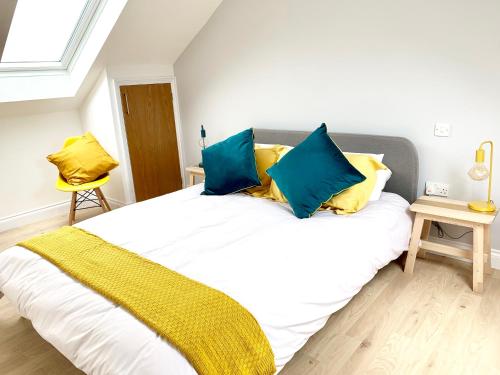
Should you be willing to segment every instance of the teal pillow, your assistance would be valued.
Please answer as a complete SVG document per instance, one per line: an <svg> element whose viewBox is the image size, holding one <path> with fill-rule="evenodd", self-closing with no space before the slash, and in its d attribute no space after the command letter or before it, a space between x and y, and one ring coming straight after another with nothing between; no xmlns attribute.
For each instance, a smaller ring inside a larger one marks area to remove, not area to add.
<svg viewBox="0 0 500 375"><path fill-rule="evenodd" d="M203 165L205 173L205 191L201 194L210 195L223 195L240 191L261 184L257 171L254 147L254 142L253 129L250 128L226 139L203 150L202 155Z"/></svg>
<svg viewBox="0 0 500 375"><path fill-rule="evenodd" d="M308 218L325 202L333 196L354 185L363 181L367 178L353 166L349 162L327 133L327 126L323 124L305 139L305 140L290 151L277 163L271 167L267 171L287 199L295 215L299 218Z"/></svg>

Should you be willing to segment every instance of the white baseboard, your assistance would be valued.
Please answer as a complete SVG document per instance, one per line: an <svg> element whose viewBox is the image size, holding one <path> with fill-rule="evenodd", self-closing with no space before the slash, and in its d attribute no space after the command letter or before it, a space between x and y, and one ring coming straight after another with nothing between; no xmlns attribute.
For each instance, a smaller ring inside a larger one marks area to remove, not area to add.
<svg viewBox="0 0 500 375"><path fill-rule="evenodd" d="M500 270L500 250L494 249L492 249L491 252L491 264L492 268Z"/></svg>
<svg viewBox="0 0 500 375"><path fill-rule="evenodd" d="M70 200L42 207L1 218L0 219L0 233L9 230L17 228L44 220L50 219L60 215L68 214L70 207ZM111 198L106 198L113 209L125 206L125 203Z"/></svg>
<svg viewBox="0 0 500 375"><path fill-rule="evenodd" d="M434 242L436 242L451 246L454 246L462 249L469 250L470 250L470 245L466 243L460 241L436 237L432 235L430 239ZM492 268L500 270L500 250L496 249L491 249L491 264Z"/></svg>
<svg viewBox="0 0 500 375"><path fill-rule="evenodd" d="M106 198L108 202L113 209L122 207L126 205L125 203L112 198Z"/></svg>
<svg viewBox="0 0 500 375"><path fill-rule="evenodd" d="M0 219L0 232L1 232L13 229L40 221L52 218L69 212L70 204L70 200L42 207L1 218Z"/></svg>

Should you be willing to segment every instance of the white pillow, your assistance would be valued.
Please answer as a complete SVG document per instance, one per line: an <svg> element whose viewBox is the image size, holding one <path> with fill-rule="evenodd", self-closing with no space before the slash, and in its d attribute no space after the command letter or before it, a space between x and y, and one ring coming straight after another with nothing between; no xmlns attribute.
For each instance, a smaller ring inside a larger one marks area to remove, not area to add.
<svg viewBox="0 0 500 375"><path fill-rule="evenodd" d="M375 201L379 200L382 192L387 182L392 175L392 172L389 168L385 170L380 170L376 171L376 175L377 179L373 190L370 196L369 201ZM383 162L384 154L359 153L349 153L352 154L360 154L370 156L379 162Z"/></svg>
<svg viewBox="0 0 500 375"><path fill-rule="evenodd" d="M346 154L363 155L369 156L373 158L379 162L382 162L383 160L384 154L380 154L364 153L346 152L344 153Z"/></svg>
<svg viewBox="0 0 500 375"><path fill-rule="evenodd" d="M385 170L378 170L376 171L376 175L377 179L373 190L370 196L369 201L374 201L379 200L382 192L385 187L386 184L392 175L392 171L388 168Z"/></svg>

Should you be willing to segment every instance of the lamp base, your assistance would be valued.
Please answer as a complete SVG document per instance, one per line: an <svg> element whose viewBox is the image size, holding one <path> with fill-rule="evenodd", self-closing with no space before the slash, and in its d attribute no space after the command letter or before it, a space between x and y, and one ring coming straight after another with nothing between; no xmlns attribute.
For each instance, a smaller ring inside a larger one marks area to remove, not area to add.
<svg viewBox="0 0 500 375"><path fill-rule="evenodd" d="M474 201L468 203L468 207L473 210L475 211L484 212L494 212L496 211L496 207L494 203L485 201Z"/></svg>

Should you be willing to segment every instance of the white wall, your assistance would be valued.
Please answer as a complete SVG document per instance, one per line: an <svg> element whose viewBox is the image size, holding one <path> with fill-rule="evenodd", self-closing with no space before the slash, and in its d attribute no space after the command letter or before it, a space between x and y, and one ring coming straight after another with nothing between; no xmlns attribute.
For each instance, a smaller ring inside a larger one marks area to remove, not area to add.
<svg viewBox="0 0 500 375"><path fill-rule="evenodd" d="M0 231L10 228L24 222L25 213L29 212L34 213L36 218L42 218L39 214L47 211L54 217L54 209L59 212L68 209L65 205L71 197L66 193L57 191L54 186L58 172L56 167L46 160L46 156L57 151L61 148L65 138L81 133L80 117L77 111L67 111L33 115L10 117L0 117L0 173L1 177L0 190Z"/></svg>
<svg viewBox="0 0 500 375"><path fill-rule="evenodd" d="M102 187L104 195L110 200L123 205L125 201L123 183L123 161L120 157L119 151L117 134L113 115L109 82L106 70L103 70L97 80L97 82L80 109L80 113L83 131L90 131L111 156L120 162L119 166L110 172L110 181Z"/></svg>
<svg viewBox="0 0 500 375"><path fill-rule="evenodd" d="M327 122L330 131L381 134L407 137L417 145L421 162L420 194L426 179L451 183L450 197L462 199L483 198L484 185L469 180L466 173L473 160L474 150L482 139L500 140L500 47L500 2L496 0L474 2L463 0L381 1L303 0L230 0L222 3L209 21L174 65L178 86L187 162L193 164L199 161L198 132L200 123L206 125L209 141L214 142L249 126L265 128L312 130L322 122ZM435 122L449 122L452 126L452 137L438 139L432 135ZM500 250L500 220L493 228L493 246ZM500 173L496 173L494 198L500 197Z"/></svg>

